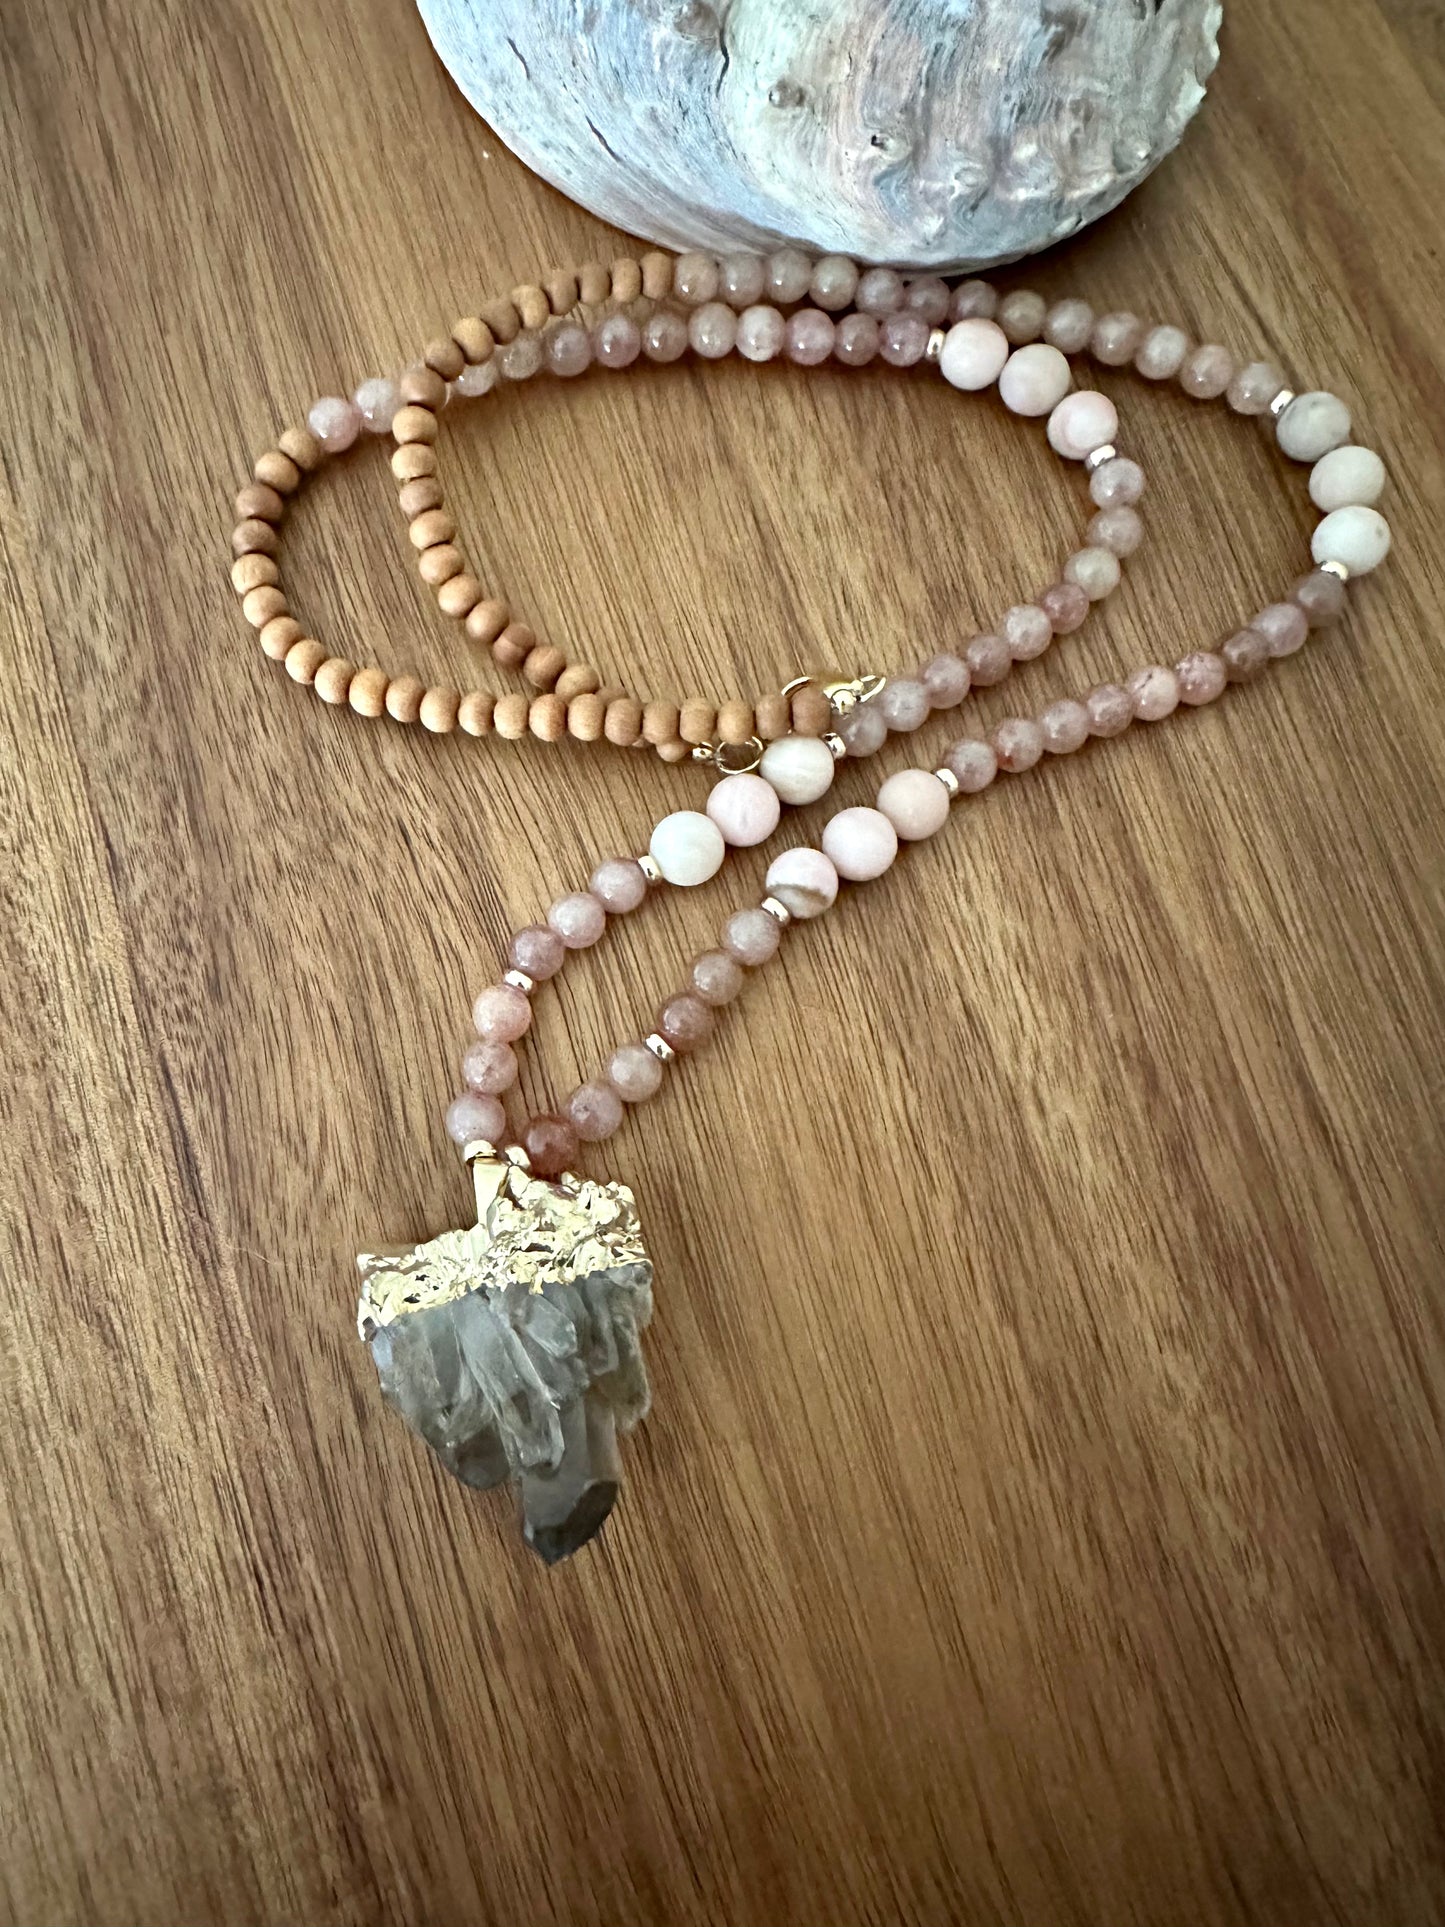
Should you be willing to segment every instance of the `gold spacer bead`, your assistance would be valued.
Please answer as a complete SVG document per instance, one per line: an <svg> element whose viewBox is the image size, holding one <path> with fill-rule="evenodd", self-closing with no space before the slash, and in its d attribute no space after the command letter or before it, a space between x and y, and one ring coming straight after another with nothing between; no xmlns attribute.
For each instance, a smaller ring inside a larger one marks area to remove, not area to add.
<svg viewBox="0 0 1445 1927"><path fill-rule="evenodd" d="M930 331L925 352L925 360L931 365L940 362L947 331L940 327L935 327Z"/></svg>
<svg viewBox="0 0 1445 1927"><path fill-rule="evenodd" d="M1268 413L1270 417L1277 421L1284 412L1296 398L1296 392L1286 387L1280 390L1269 404Z"/></svg>
<svg viewBox="0 0 1445 1927"><path fill-rule="evenodd" d="M769 895L762 900L761 909L783 927L787 927L793 920L793 915L783 903L775 896Z"/></svg>
<svg viewBox="0 0 1445 1927"><path fill-rule="evenodd" d="M644 1041L645 1046L662 1064L669 1064L675 1061L676 1053L671 1045L657 1032L648 1035Z"/></svg>
<svg viewBox="0 0 1445 1927"><path fill-rule="evenodd" d="M509 986L517 988L530 997L535 989L535 980L526 972L517 968L509 968L504 974L502 981Z"/></svg>
<svg viewBox="0 0 1445 1927"><path fill-rule="evenodd" d="M657 863L647 851L634 859L649 885L656 885L662 881L662 873Z"/></svg>
<svg viewBox="0 0 1445 1927"><path fill-rule="evenodd" d="M821 740L829 750L835 760L842 760L847 754L846 744L836 732L828 732L822 736Z"/></svg>
<svg viewBox="0 0 1445 1927"><path fill-rule="evenodd" d="M1086 456L1083 464L1086 474L1092 475L1098 468L1117 457L1117 447L1112 443L1106 443L1092 451Z"/></svg>
<svg viewBox="0 0 1445 1927"><path fill-rule="evenodd" d="M1321 572L1332 575L1343 584L1348 582L1350 575L1349 566L1339 560L1330 559L1320 565Z"/></svg>
<svg viewBox="0 0 1445 1927"><path fill-rule="evenodd" d="M957 778L953 771L946 767L941 767L932 772L947 791L951 799L957 797L960 792L960 786Z"/></svg>

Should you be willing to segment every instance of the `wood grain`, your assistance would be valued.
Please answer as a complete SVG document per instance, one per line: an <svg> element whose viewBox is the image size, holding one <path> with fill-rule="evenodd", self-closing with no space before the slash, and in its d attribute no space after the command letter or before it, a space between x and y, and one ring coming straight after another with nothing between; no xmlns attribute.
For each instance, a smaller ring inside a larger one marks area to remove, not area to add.
<svg viewBox="0 0 1445 1927"><path fill-rule="evenodd" d="M256 449L314 396L389 365L488 293L616 242L512 162L452 92L405 0L11 4L4 11L0 527L4 1241L0 1912L9 1923L723 1923L1025 1923L1033 1927L1435 1922L1442 1918L1442 1020L1445 1010L1442 362L1445 69L1433 10L1366 0L1235 5L1211 102L1180 154L1105 227L1028 270L1037 286L1168 316L1342 386L1390 463L1397 558L1358 592L1348 625L1227 703L996 789L883 881L796 937L716 1047L618 1139L610 1166L640 1191L660 1271L655 1414L630 1448L625 1502L596 1550L549 1575L520 1549L508 1509L450 1486L384 1411L352 1328L353 1250L455 1221L466 1195L436 1123L467 1005L510 927L700 784L641 756L430 741L324 712L259 657L224 586L227 503ZM818 661L894 668L1046 581L1083 523L1082 490L988 403L944 403L927 381L726 366L515 394L447 420L450 486L472 549L544 632L657 689L763 689ZM1310 523L1302 485L1243 423L1125 383L1129 440L1150 466L1152 542L1106 615L977 707L984 718L1222 633L1295 573ZM298 602L338 645L462 677L466 652L415 586L388 476L373 452L310 491L287 542ZM550 1000L530 1096L556 1092L637 1022L752 879L749 866L624 928Z"/></svg>

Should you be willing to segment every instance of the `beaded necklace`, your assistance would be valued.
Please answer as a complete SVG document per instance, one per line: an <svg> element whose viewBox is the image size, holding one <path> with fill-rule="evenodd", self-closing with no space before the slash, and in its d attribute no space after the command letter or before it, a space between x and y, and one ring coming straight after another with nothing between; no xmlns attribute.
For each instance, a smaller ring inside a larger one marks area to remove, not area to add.
<svg viewBox="0 0 1445 1927"><path fill-rule="evenodd" d="M969 281L960 285L783 250L768 257L650 254L553 274L462 319L397 380L370 378L348 399L327 396L259 458L237 498L232 582L265 653L327 704L441 733L608 743L710 765L717 777L704 811L678 810L657 823L642 855L611 857L512 939L503 976L475 999L472 1042L444 1123L474 1176L478 1222L420 1245L362 1254L359 1323L388 1398L456 1476L477 1487L516 1480L525 1538L549 1563L580 1548L605 1522L620 1488L617 1436L645 1416L650 1396L638 1338L652 1311L652 1270L629 1189L574 1174L584 1146L610 1138L631 1106L654 1097L670 1067L705 1044L748 978L777 954L787 928L825 913L842 886L881 877L905 845L938 833L957 800L1098 739L1213 701L1295 651L1342 612L1346 579L1375 569L1389 551L1390 529L1375 507L1386 479L1379 455L1352 443L1350 411L1333 393L1294 394L1272 362L1245 363L1172 327ZM702 358L931 366L955 390L996 390L1011 414L1042 422L1054 452L1083 470L1093 510L1084 541L1049 588L1003 612L996 626L902 675L804 676L751 701L645 698L541 641L471 570L444 499L436 447L444 405L545 371L563 380L691 353ZM626 1042L557 1109L510 1127L505 1104L539 987L660 886L693 887L717 875L729 850L759 846L776 831L784 808L819 801L844 757L867 757L1078 628L1142 541L1143 469L1117 447L1118 411L1102 392L1073 389L1070 357L1084 355L1268 423L1284 455L1310 466L1314 569L1225 640L953 742L938 765L899 769L883 781L874 806L838 810L814 847L787 848L769 866L762 902L736 910L643 1039ZM391 462L419 571L442 611L526 687L509 695L435 685L331 654L292 614L276 560L286 505L309 476L368 432L393 439Z"/></svg>

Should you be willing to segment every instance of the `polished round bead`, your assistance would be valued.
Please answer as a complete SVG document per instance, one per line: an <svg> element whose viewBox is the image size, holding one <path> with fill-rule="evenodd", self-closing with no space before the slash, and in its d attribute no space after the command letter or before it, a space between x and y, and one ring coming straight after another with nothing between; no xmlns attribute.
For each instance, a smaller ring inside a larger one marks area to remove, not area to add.
<svg viewBox="0 0 1445 1927"><path fill-rule="evenodd" d="M938 326L948 318L952 292L941 276L925 275L909 280L905 290L904 302L907 309L922 316L931 328Z"/></svg>
<svg viewBox="0 0 1445 1927"><path fill-rule="evenodd" d="M1066 299L1051 306L1046 313L1043 330L1043 339L1068 355L1078 354L1088 346L1094 325L1094 311L1088 303L1079 299Z"/></svg>
<svg viewBox="0 0 1445 1927"><path fill-rule="evenodd" d="M570 950L590 947L600 939L606 928L606 912L601 902L589 892L576 892L557 899L550 907L547 914L548 924Z"/></svg>
<svg viewBox="0 0 1445 1927"><path fill-rule="evenodd" d="M735 253L723 257L719 264L719 292L736 310L744 310L761 301L766 285L766 265L762 256L748 253Z"/></svg>
<svg viewBox="0 0 1445 1927"><path fill-rule="evenodd" d="M631 858L606 859L595 868L589 880L589 892L602 906L609 915L624 915L638 908L646 898L648 890L647 880L637 861Z"/></svg>
<svg viewBox="0 0 1445 1927"><path fill-rule="evenodd" d="M1224 692L1227 682L1227 665L1218 653L1201 651L1192 653L1179 661L1174 668L1180 703L1191 706L1201 706L1217 700Z"/></svg>
<svg viewBox="0 0 1445 1927"><path fill-rule="evenodd" d="M1075 584L1082 589L1091 603L1102 600L1118 586L1121 575L1120 562L1112 552L1104 548L1086 548L1070 556L1065 563L1063 574L1065 581Z"/></svg>
<svg viewBox="0 0 1445 1927"><path fill-rule="evenodd" d="M788 735L766 745L757 774L777 792L783 802L796 806L809 804L821 798L833 784L835 773L835 758L819 738Z"/></svg>
<svg viewBox="0 0 1445 1927"><path fill-rule="evenodd" d="M509 1042L496 1039L477 1040L467 1048L462 1059L463 1079L469 1090L483 1095L498 1096L515 1082L518 1069L517 1057Z"/></svg>
<svg viewBox="0 0 1445 1927"><path fill-rule="evenodd" d="M569 379L584 373L592 363L592 340L588 328L578 321L562 321L544 336L544 350L548 371L559 378Z"/></svg>
<svg viewBox="0 0 1445 1927"><path fill-rule="evenodd" d="M689 1053L699 1048L709 1040L715 1030L716 1020L713 1010L692 992L682 992L670 997L658 1014L657 1032L677 1054Z"/></svg>
<svg viewBox="0 0 1445 1927"><path fill-rule="evenodd" d="M1213 399L1225 393L1236 372L1236 364L1233 356L1227 349L1217 344L1204 344L1194 349L1184 360L1178 374L1179 386L1191 397L1202 400Z"/></svg>
<svg viewBox="0 0 1445 1927"><path fill-rule="evenodd" d="M964 660L969 670L972 684L977 687L991 687L1003 681L1010 672L1013 659L1008 642L1000 635L989 634L972 637L964 651Z"/></svg>
<svg viewBox="0 0 1445 1927"><path fill-rule="evenodd" d="M466 365L453 384L457 392L466 398L477 398L490 392L495 386L499 374L494 356L486 361ZM630 324L636 333L635 324ZM614 317L621 320L626 317Z"/></svg>
<svg viewBox="0 0 1445 1927"><path fill-rule="evenodd" d="M1178 681L1173 671L1160 665L1149 665L1136 671L1128 678L1127 687L1133 703L1136 719L1150 722L1165 719L1177 708L1180 698Z"/></svg>
<svg viewBox="0 0 1445 1927"><path fill-rule="evenodd" d="M694 352L704 359L723 359L732 352L736 344L738 329L738 317L733 309L723 301L710 301L693 310L688 323L689 343Z"/></svg>
<svg viewBox="0 0 1445 1927"><path fill-rule="evenodd" d="M1011 411L1026 418L1047 416L1068 392L1072 378L1068 361L1061 351L1045 343L1034 343L1014 350L998 379L999 396Z"/></svg>
<svg viewBox="0 0 1445 1927"><path fill-rule="evenodd" d="M1126 558L1136 553L1143 540L1143 522L1135 509L1125 506L1098 510L1091 520L1086 531L1089 546L1106 549L1117 557Z"/></svg>
<svg viewBox="0 0 1445 1927"><path fill-rule="evenodd" d="M674 362L685 353L688 343L688 327L684 317L670 309L659 309L649 316L642 329L642 346L645 357L650 361L661 364Z"/></svg>
<svg viewBox="0 0 1445 1927"><path fill-rule="evenodd" d="M943 378L956 388L968 392L978 392L990 387L997 381L1009 358L1010 350L1007 338L995 322L980 317L957 321L946 334L939 364Z"/></svg>
<svg viewBox="0 0 1445 1927"><path fill-rule="evenodd" d="M992 732L992 742L999 768L1009 773L1023 773L1037 764L1043 754L1044 742L1042 729L1036 721L1022 718L1006 718Z"/></svg>
<svg viewBox="0 0 1445 1927"><path fill-rule="evenodd" d="M480 1038L488 1042L511 1043L525 1034L532 1021L532 1007L526 993L512 985L500 983L486 987L475 1000L472 1013L474 1026Z"/></svg>
<svg viewBox="0 0 1445 1927"><path fill-rule="evenodd" d="M1229 682L1243 683L1253 681L1267 668L1270 658L1269 640L1256 630L1247 628L1232 635L1221 645L1219 653L1225 664Z"/></svg>
<svg viewBox="0 0 1445 1927"><path fill-rule="evenodd" d="M747 908L734 913L726 922L722 935L722 948L741 965L751 969L757 968L771 959L779 947L782 931L779 922L763 908Z"/></svg>
<svg viewBox="0 0 1445 1927"><path fill-rule="evenodd" d="M1090 478L1090 496L1097 508L1106 508L1136 505L1145 491L1145 475L1139 464L1128 457L1115 457L1096 469Z"/></svg>
<svg viewBox="0 0 1445 1927"><path fill-rule="evenodd" d="M1047 312L1047 304L1043 296L1030 290L1017 290L1003 297L999 305L997 316L998 323L1011 345L1018 346L1037 342L1042 332Z"/></svg>
<svg viewBox="0 0 1445 1927"><path fill-rule="evenodd" d="M851 881L872 880L883 874L892 864L897 854L898 836L893 824L877 809L854 807L839 811L825 826L822 837L823 850L841 877Z"/></svg>
<svg viewBox="0 0 1445 1927"><path fill-rule="evenodd" d="M1382 494L1386 480L1385 466L1378 454L1371 450L1344 444L1322 456L1312 467L1308 490L1312 500L1324 514L1350 506L1373 506Z"/></svg>
<svg viewBox="0 0 1445 1927"><path fill-rule="evenodd" d="M879 354L884 361L894 367L911 367L923 360L927 349L930 330L929 325L922 315L912 310L905 309L884 319L881 326Z"/></svg>
<svg viewBox="0 0 1445 1927"><path fill-rule="evenodd" d="M785 247L766 257L766 294L771 301L788 304L803 300L807 294L811 281L813 266L811 258L800 250Z"/></svg>
<svg viewBox="0 0 1445 1927"><path fill-rule="evenodd" d="M1311 391L1297 396L1282 412L1276 426L1276 436L1280 449L1292 459L1313 464L1326 454L1349 441L1351 426L1350 411L1342 400L1329 391Z"/></svg>
<svg viewBox="0 0 1445 1927"><path fill-rule="evenodd" d="M664 1073L663 1065L640 1041L620 1045L613 1053L607 1065L607 1078L620 1095L627 1103L638 1103L653 1097L661 1085Z"/></svg>
<svg viewBox="0 0 1445 1927"><path fill-rule="evenodd" d="M673 288L678 299L687 305L695 308L711 302L718 296L720 282L719 262L712 255L696 251L690 251L680 254L674 263Z"/></svg>
<svg viewBox="0 0 1445 1927"><path fill-rule="evenodd" d="M1338 509L1325 516L1315 529L1311 544L1311 552L1316 563L1338 562L1344 565L1352 577L1370 573L1385 559L1392 544L1389 523L1376 509L1366 506L1351 506Z"/></svg>
<svg viewBox="0 0 1445 1927"><path fill-rule="evenodd" d="M928 718L930 705L926 688L921 682L910 678L890 678L871 702L883 719L889 730L895 733L908 733L920 727Z"/></svg>
<svg viewBox="0 0 1445 1927"><path fill-rule="evenodd" d="M777 827L782 812L778 791L761 774L741 773L724 777L713 788L707 800L707 815L721 832L726 844L740 848L752 847L766 840Z"/></svg>
<svg viewBox="0 0 1445 1927"><path fill-rule="evenodd" d="M655 826L648 850L666 882L689 888L704 883L716 875L724 860L725 844L721 830L707 815L696 811L678 811L664 818Z"/></svg>
<svg viewBox="0 0 1445 1927"><path fill-rule="evenodd" d="M888 726L876 698L858 706L841 719L839 732L850 756L862 758L877 752L887 739Z"/></svg>
<svg viewBox="0 0 1445 1927"><path fill-rule="evenodd" d="M1083 698L1091 735L1100 738L1110 738L1121 734L1134 721L1134 704L1129 692L1118 684L1109 683L1096 686Z"/></svg>
<svg viewBox="0 0 1445 1927"><path fill-rule="evenodd" d="M745 981L745 973L741 963L725 950L713 950L701 954L693 963L690 975L691 990L709 1006L717 1009L735 1000Z"/></svg>
<svg viewBox="0 0 1445 1927"><path fill-rule="evenodd" d="M821 914L833 905L839 889L839 877L835 864L821 851L807 846L783 852L773 860L766 874L765 887L767 893L777 899L797 920L808 920Z"/></svg>
<svg viewBox="0 0 1445 1927"><path fill-rule="evenodd" d="M891 823L899 838L905 841L919 841L935 835L948 818L950 802L949 792L937 776L928 770L914 768L897 771L883 782L877 797L877 809Z"/></svg>
<svg viewBox="0 0 1445 1927"><path fill-rule="evenodd" d="M954 289L949 312L954 321L973 318L993 319L1000 304L998 294L991 284L981 279L969 279L961 283Z"/></svg>
<svg viewBox="0 0 1445 1927"><path fill-rule="evenodd" d="M840 318L835 328L834 359L845 365L855 367L867 365L878 355L880 341L880 326L876 317L864 314L852 313Z"/></svg>
<svg viewBox="0 0 1445 1927"><path fill-rule="evenodd" d="M1309 626L1304 612L1295 602L1270 604L1255 615L1248 626L1263 635L1269 643L1271 656L1277 659L1293 654L1301 648L1307 638Z"/></svg>
<svg viewBox="0 0 1445 1927"><path fill-rule="evenodd" d="M521 970L536 982L546 981L556 975L566 960L566 946L555 930L541 925L531 925L518 930L512 938L508 950L508 963L510 967Z"/></svg>
<svg viewBox="0 0 1445 1927"><path fill-rule="evenodd" d="M785 352L788 359L801 366L814 366L826 361L832 352L835 338L835 325L829 316L816 309L802 307L788 318L785 329Z"/></svg>
<svg viewBox="0 0 1445 1927"><path fill-rule="evenodd" d="M504 1109L497 1098L467 1090L457 1096L448 1107L445 1118L445 1127L450 1138L461 1149L474 1142L485 1142L498 1146L506 1129Z"/></svg>
<svg viewBox="0 0 1445 1927"><path fill-rule="evenodd" d="M755 363L766 362L779 356L784 349L786 326L782 313L772 305L758 304L746 308L738 317L736 335L737 351L743 358Z"/></svg>
<svg viewBox="0 0 1445 1927"><path fill-rule="evenodd" d="M1089 344L1094 358L1106 366L1121 367L1132 361L1143 338L1144 325L1136 315L1127 311L1113 311L1100 316L1095 321Z"/></svg>
<svg viewBox="0 0 1445 1927"><path fill-rule="evenodd" d="M525 1128L521 1142L534 1174L545 1179L557 1177L573 1168L579 1153L579 1141L577 1131L568 1119L556 1114L544 1113L532 1118Z"/></svg>
<svg viewBox="0 0 1445 1927"><path fill-rule="evenodd" d="M1045 751L1053 755L1069 754L1081 747L1090 735L1090 721L1088 712L1083 704L1072 699L1061 699L1045 708L1038 719Z"/></svg>
<svg viewBox="0 0 1445 1927"><path fill-rule="evenodd" d="M1075 581L1061 581L1044 590L1039 598L1039 604L1047 616L1056 635L1071 634L1082 625L1088 614L1090 603L1087 593Z"/></svg>
<svg viewBox="0 0 1445 1927"><path fill-rule="evenodd" d="M1299 578L1291 593L1291 599L1301 608L1312 630L1328 626L1338 621L1344 610L1346 596L1345 585L1333 574L1316 570Z"/></svg>
<svg viewBox="0 0 1445 1927"><path fill-rule="evenodd" d="M814 304L832 314L846 309L854 299L859 283L860 276L858 266L846 256L834 254L821 257L813 266L809 292Z"/></svg>
<svg viewBox="0 0 1445 1927"><path fill-rule="evenodd" d="M593 331L593 354L598 365L611 370L621 370L635 363L642 351L642 332L635 320L626 313L611 313L598 322Z"/></svg>
<svg viewBox="0 0 1445 1927"><path fill-rule="evenodd" d="M902 307L905 293L902 277L894 270L887 268L870 268L861 275L855 296L855 305L859 312L881 318L896 312Z"/></svg>
<svg viewBox="0 0 1445 1927"><path fill-rule="evenodd" d="M611 1084L596 1080L579 1086L567 1101L567 1118L580 1141L585 1142L602 1141L614 1134L622 1122L624 1109L622 1098Z"/></svg>
<svg viewBox="0 0 1445 1927"><path fill-rule="evenodd" d="M355 391L353 401L366 431L379 435L389 432L394 417L401 405L399 384L387 377L372 377L362 382Z"/></svg>
<svg viewBox="0 0 1445 1927"><path fill-rule="evenodd" d="M306 425L328 454L335 455L344 452L354 444L362 429L363 419L361 411L355 403L340 397L328 396L316 401L308 413Z"/></svg>
<svg viewBox="0 0 1445 1927"><path fill-rule="evenodd" d="M1134 356L1135 370L1146 379L1156 381L1175 378L1189 351L1189 339L1185 332L1174 325L1159 325L1150 329L1144 336Z"/></svg>
<svg viewBox="0 0 1445 1927"><path fill-rule="evenodd" d="M502 379L519 382L534 377L544 365L544 350L540 335L533 333L520 333L510 342L497 346L494 361Z"/></svg>
<svg viewBox="0 0 1445 1927"><path fill-rule="evenodd" d="M1065 396L1051 412L1047 426L1048 440L1057 453L1067 459L1081 461L1095 450L1113 442L1120 426L1116 405L1099 391L1081 390Z"/></svg>
<svg viewBox="0 0 1445 1927"><path fill-rule="evenodd" d="M958 706L969 693L971 679L967 666L961 658L951 653L940 653L922 666L918 673L918 678L925 690L932 709L941 710Z"/></svg>
<svg viewBox="0 0 1445 1927"><path fill-rule="evenodd" d="M998 771L997 753L989 742L969 738L958 741L951 745L945 754L945 764L957 781L962 794L972 794L980 792L992 783Z"/></svg>
<svg viewBox="0 0 1445 1927"><path fill-rule="evenodd" d="M1000 633L1014 661L1035 660L1046 651L1053 637L1053 624L1042 607L1032 603L1011 606L1005 613L1000 623Z"/></svg>
<svg viewBox="0 0 1445 1927"><path fill-rule="evenodd" d="M1233 411L1246 416L1256 416L1266 414L1275 398L1285 386L1284 373L1273 363L1258 360L1239 369L1232 379L1226 392L1228 404Z"/></svg>

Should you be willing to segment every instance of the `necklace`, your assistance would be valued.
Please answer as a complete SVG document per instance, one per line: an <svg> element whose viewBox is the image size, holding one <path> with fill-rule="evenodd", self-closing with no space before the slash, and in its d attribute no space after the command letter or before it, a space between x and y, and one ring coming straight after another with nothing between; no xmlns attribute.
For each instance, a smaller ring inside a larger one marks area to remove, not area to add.
<svg viewBox="0 0 1445 1927"><path fill-rule="evenodd" d="M575 1551L601 1528L620 1490L619 1436L645 1416L650 1396L638 1337L651 1315L653 1273L628 1188L574 1174L583 1147L610 1138L631 1106L654 1097L670 1069L709 1041L721 1011L780 949L786 929L824 914L844 883L865 884L889 870L903 845L936 835L959 800L1087 743L1209 703L1301 648L1309 632L1339 619L1346 580L1376 568L1389 550L1380 457L1352 443L1348 408L1325 390L1295 395L1272 362L1239 363L1219 345L1193 345L1182 330L1023 291L1000 298L987 282L914 278L785 250L768 257L653 254L554 274L461 320L397 380L371 378L349 400L328 396L260 458L238 498L232 582L265 653L326 703L442 733L598 741L710 765L717 777L704 810L677 810L655 825L643 854L611 857L512 939L503 976L480 993L446 1128L473 1174L477 1223L419 1245L362 1254L359 1320L387 1397L455 1475L474 1487L517 1481L525 1539L549 1562ZM691 352L702 358L931 366L956 391L996 390L1011 414L1043 422L1052 449L1085 472L1093 510L1085 542L1045 591L1006 610L995 627L903 674L808 675L752 700L656 699L633 694L539 639L471 570L444 499L436 448L446 403L547 371L563 379ZM715 876L730 850L763 844L787 807L820 800L843 757L866 757L1078 628L1142 541L1143 470L1117 447L1118 413L1105 394L1073 388L1069 357L1084 354L1267 422L1285 456L1310 466L1314 569L1216 648L1197 650L953 742L938 765L898 769L882 783L874 806L838 810L815 847L788 848L770 863L761 902L736 910L643 1039L625 1042L561 1107L510 1130L505 1106L539 987L660 886L693 887ZM528 688L507 695L439 686L332 655L292 615L276 560L285 508L307 477L366 431L393 438L391 464L419 570L443 612Z"/></svg>

